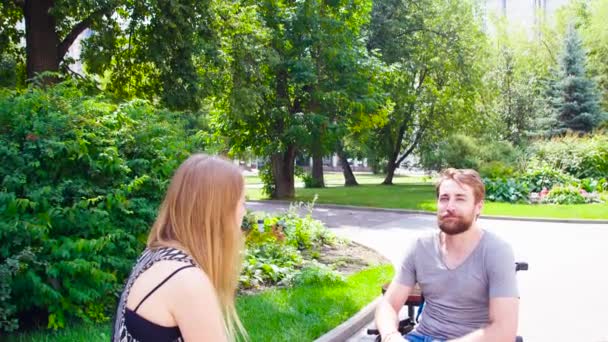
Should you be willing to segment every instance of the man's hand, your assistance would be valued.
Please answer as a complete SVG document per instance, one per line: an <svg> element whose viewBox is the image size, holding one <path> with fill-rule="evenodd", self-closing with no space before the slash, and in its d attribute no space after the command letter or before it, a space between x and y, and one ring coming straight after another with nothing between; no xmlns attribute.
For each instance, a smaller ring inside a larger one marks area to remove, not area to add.
<svg viewBox="0 0 608 342"><path fill-rule="evenodd" d="M395 339L390 341L399 341L403 340L403 336L400 340L396 339L397 335L394 333L398 331L398 314L406 301L412 289L412 287L402 285L394 281L389 286L382 299L379 303L375 315L375 322L381 336L391 337L388 335L392 333ZM386 340L383 337L383 342Z"/></svg>

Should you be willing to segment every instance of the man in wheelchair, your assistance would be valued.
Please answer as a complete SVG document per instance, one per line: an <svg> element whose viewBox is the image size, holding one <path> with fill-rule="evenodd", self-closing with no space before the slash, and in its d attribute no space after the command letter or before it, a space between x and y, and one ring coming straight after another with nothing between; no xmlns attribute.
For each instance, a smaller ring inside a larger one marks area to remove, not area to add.
<svg viewBox="0 0 608 342"><path fill-rule="evenodd" d="M446 341L462 342L471 341L514 342L516 338L519 303L514 256L510 246L494 234L481 228L477 221L483 206L485 190L483 182L477 172L472 170L447 169L442 173L436 189L437 199L437 218L440 231L418 239L409 249L397 273L376 310L375 321L383 342L413 341L417 342ZM417 283L426 301L419 324L404 337L398 329L398 314Z"/></svg>

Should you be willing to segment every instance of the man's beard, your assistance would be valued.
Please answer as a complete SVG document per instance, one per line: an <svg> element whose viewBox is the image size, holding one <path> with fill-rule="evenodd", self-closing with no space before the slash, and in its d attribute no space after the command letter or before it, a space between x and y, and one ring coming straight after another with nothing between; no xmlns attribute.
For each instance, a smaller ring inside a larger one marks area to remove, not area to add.
<svg viewBox="0 0 608 342"><path fill-rule="evenodd" d="M441 231L448 235L457 235L465 232L472 226L473 222L473 216L467 216L469 217L454 215L443 217L438 217L438 224Z"/></svg>

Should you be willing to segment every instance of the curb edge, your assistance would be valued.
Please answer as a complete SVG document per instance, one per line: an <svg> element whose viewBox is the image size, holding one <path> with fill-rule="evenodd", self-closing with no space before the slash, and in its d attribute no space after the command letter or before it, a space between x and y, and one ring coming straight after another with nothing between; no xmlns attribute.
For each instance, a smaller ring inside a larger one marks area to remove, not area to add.
<svg viewBox="0 0 608 342"><path fill-rule="evenodd" d="M382 296L379 296L350 318L314 341L315 342L342 342L353 336L356 332L360 330L373 319L375 309Z"/></svg>

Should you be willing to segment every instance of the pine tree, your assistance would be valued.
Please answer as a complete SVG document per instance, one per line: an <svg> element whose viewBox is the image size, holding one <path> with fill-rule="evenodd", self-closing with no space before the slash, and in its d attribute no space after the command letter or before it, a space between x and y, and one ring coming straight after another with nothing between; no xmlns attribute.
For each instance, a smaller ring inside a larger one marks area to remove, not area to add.
<svg viewBox="0 0 608 342"><path fill-rule="evenodd" d="M586 76L585 66L586 54L582 46L582 41L574 25L569 25L564 42L564 48L561 54L558 67L553 76L553 80L549 90L549 106L553 117L552 134L559 134L569 130L581 132L589 132L601 123L605 114L601 111L598 91L595 82Z"/></svg>

